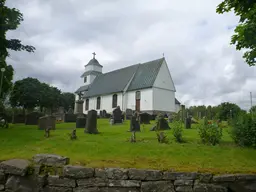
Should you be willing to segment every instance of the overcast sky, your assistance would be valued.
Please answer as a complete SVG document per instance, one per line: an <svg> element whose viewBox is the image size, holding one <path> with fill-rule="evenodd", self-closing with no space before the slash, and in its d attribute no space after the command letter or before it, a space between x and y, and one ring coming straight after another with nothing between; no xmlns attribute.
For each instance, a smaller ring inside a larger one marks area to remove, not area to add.
<svg viewBox="0 0 256 192"><path fill-rule="evenodd" d="M24 16L24 20L18 30L8 33L8 38L20 38L22 42L36 47L36 52L32 54L24 52L11 52L11 56L8 60L9 64L13 65L15 70L15 80L30 76L58 87L63 91L74 92L84 81L79 77L83 73L84 67L92 57L92 52L96 52L96 57L103 67L103 73L126 66L161 58L164 54L177 90L176 98L186 105L216 105L224 101L234 102L247 110L250 106L250 90L253 94L253 103L256 104L256 67L250 67L243 61L242 52L236 51L234 46L230 46L230 39L234 29L238 22L238 18L233 13L220 15L215 12L217 6L222 0L99 0L29 0L9 0L6 5L20 9Z"/></svg>

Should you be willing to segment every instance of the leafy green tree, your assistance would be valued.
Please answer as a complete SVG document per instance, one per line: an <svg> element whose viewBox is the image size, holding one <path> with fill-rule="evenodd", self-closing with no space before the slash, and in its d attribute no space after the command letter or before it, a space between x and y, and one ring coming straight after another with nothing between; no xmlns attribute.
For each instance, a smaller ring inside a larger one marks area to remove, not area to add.
<svg viewBox="0 0 256 192"><path fill-rule="evenodd" d="M40 99L41 89L41 84L39 80L34 78L29 77L15 82L14 85L13 89L10 95L10 102L13 108L19 106L24 108L25 109L32 109L39 105Z"/></svg>
<svg viewBox="0 0 256 192"><path fill-rule="evenodd" d="M256 114L256 105L254 106L252 106L250 110L250 113Z"/></svg>
<svg viewBox="0 0 256 192"><path fill-rule="evenodd" d="M232 37L231 40L231 44L232 44L236 45L236 49L239 50L244 49L248 50L244 53L243 58L245 59L249 66L255 66L256 64L256 35L255 37L256 31L256 1L254 0L223 0L223 2L218 5L216 11L217 13L222 14L226 12L229 12L233 10L236 15L240 17L239 25L234 29L235 33Z"/></svg>
<svg viewBox="0 0 256 192"><path fill-rule="evenodd" d="M10 49L15 51L19 51L24 50L30 52L34 52L35 48L32 46L27 45L23 45L20 40L16 39L6 39L6 35L7 31L12 30L16 30L20 24L23 20L23 16L21 12L18 9L14 8L10 8L5 5L6 1L7 0L0 0L0 53L1 53L0 57L5 59L9 54L8 53L7 49Z"/></svg>
<svg viewBox="0 0 256 192"><path fill-rule="evenodd" d="M75 94L69 92L65 92L61 94L61 101L60 105L63 106L66 111L68 110L70 106L74 109L75 99Z"/></svg>
<svg viewBox="0 0 256 192"><path fill-rule="evenodd" d="M225 121L231 118L233 118L238 115L238 114L242 112L241 108L237 105L233 103L225 102L221 103L218 107L219 109L218 113L219 117L220 120L224 120Z"/></svg>
<svg viewBox="0 0 256 192"><path fill-rule="evenodd" d="M24 50L28 52L34 52L35 48L32 46L27 45L23 45L20 40L16 39L6 39L6 33L10 30L16 30L20 24L23 20L23 16L18 9L12 8L10 8L5 5L6 1L7 0L0 0L0 68L4 68L7 70L4 72L3 85L0 96L1 101L4 97L10 90L12 86L13 72L14 71L12 67L12 66L6 64L6 57L9 56L8 51L8 49L16 51L20 51Z"/></svg>

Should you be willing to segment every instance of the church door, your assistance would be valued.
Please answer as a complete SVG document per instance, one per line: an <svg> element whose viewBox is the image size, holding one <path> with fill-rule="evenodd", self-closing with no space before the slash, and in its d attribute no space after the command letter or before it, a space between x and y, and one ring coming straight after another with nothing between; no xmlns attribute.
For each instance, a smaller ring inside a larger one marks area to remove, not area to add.
<svg viewBox="0 0 256 192"><path fill-rule="evenodd" d="M140 97L140 91L137 91L136 94L135 98L136 102L136 111L140 112L140 101L141 97L140 99L141 95Z"/></svg>

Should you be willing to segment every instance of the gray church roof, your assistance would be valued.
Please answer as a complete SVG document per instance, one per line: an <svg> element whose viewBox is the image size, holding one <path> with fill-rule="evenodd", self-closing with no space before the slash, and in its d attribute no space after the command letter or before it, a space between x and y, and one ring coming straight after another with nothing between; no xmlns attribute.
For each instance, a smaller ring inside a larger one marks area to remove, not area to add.
<svg viewBox="0 0 256 192"><path fill-rule="evenodd" d="M86 85L82 86L76 91L74 92L77 93L87 91L89 89L89 85Z"/></svg>
<svg viewBox="0 0 256 192"><path fill-rule="evenodd" d="M92 65L95 65L100 67L104 67L101 65L100 65L97 59L94 58L90 60L87 65L84 66Z"/></svg>
<svg viewBox="0 0 256 192"><path fill-rule="evenodd" d="M139 89L142 89L152 87L156 78L162 63L164 60L164 58L160 58L162 59L159 59L148 62L141 64L131 65L131 66L120 69L103 74L96 77L85 96L86 97L90 97L109 94L114 93L122 92L125 88L130 80L132 80L127 90L128 91Z"/></svg>
<svg viewBox="0 0 256 192"><path fill-rule="evenodd" d="M113 93L122 92L136 71L138 67L138 63L137 65L133 65L128 67L113 71L97 76L91 85L86 95L86 97L90 97L95 96L109 94Z"/></svg>
<svg viewBox="0 0 256 192"><path fill-rule="evenodd" d="M176 98L175 99L175 104L181 104Z"/></svg>
<svg viewBox="0 0 256 192"><path fill-rule="evenodd" d="M148 88L152 87L154 83L160 68L162 63L164 60L164 58L160 58L162 59L159 59L140 64L132 81L127 91L130 91L140 89Z"/></svg>
<svg viewBox="0 0 256 192"><path fill-rule="evenodd" d="M81 77L84 77L88 75L92 75L91 74L96 76L102 74L101 72L90 70L92 71L87 71L82 74Z"/></svg>

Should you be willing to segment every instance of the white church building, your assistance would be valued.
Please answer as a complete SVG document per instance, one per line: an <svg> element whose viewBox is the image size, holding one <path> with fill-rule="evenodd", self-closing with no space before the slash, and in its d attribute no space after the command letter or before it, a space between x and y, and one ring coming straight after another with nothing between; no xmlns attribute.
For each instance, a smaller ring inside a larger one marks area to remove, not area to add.
<svg viewBox="0 0 256 192"><path fill-rule="evenodd" d="M156 114L159 112L169 113L176 112L180 109L180 102L175 97L176 89L166 62L165 57L158 59L133 65L106 73L102 73L103 66L95 59L95 52L93 57L85 67L84 73L80 76L83 80L83 85L75 92L76 96L76 100L83 99L84 101L83 112L86 114L91 109L98 111L106 110L107 113L111 113L118 105L122 111L129 109L145 112L152 114ZM75 104L75 113L77 108Z"/></svg>

